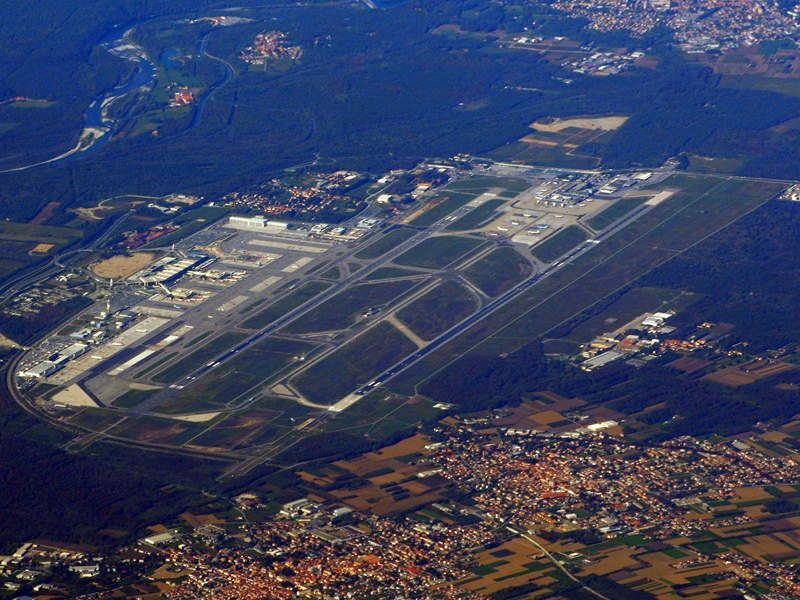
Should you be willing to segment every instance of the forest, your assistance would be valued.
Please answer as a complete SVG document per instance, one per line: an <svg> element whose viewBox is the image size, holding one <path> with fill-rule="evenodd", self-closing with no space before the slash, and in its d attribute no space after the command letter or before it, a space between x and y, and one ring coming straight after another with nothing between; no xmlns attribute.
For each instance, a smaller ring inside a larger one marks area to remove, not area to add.
<svg viewBox="0 0 800 600"><path fill-rule="evenodd" d="M719 77L669 47L662 32L640 40L585 31L582 22L565 18L543 5L511 0L497 3L416 0L385 10L368 10L361 4L277 6L248 11L255 22L221 28L182 25L175 16L199 15L204 8L225 5L219 1L158 3L151 0L106 4L87 0L71 13L73 2L48 3L46 23L60 23L58 44L24 18L26 11L7 16L18 28L6 27L0 36L0 98L20 95L46 99L54 104L36 109L0 105L0 144L13 150L0 157L0 166L15 166L23 159L46 158L73 145L87 105L98 93L128 76L130 66L98 48L98 44L116 25L136 25L133 35L153 57L174 46L190 53L205 34L208 51L230 63L236 69L231 81L215 90L196 123L188 117L163 122L158 135L139 133L122 119L120 135L93 154L50 166L0 175L0 212L16 220L27 219L47 201L61 202L61 210L125 193L157 195L180 191L212 198L266 181L279 170L323 157L327 165L378 172L411 165L423 158L464 152L481 155L525 135L531 122L543 117L591 114L628 114L632 116L608 143L580 149L601 156L606 167L655 166L681 152L694 152L710 156L733 151L751 174L790 175L796 167L772 151L768 129L797 115L800 99L765 91L721 89ZM456 24L467 32L516 31L533 21L541 35L569 35L586 43L642 47L659 57L657 69L638 68L617 77L596 78L565 71L536 53L500 49L492 35L455 35L436 33L441 25ZM301 61L278 70L251 70L238 58L242 49L274 19L304 51ZM220 64L198 56L188 74L208 87L224 77ZM153 104L145 102L129 114L132 120ZM792 156L791 142L781 142Z"/></svg>

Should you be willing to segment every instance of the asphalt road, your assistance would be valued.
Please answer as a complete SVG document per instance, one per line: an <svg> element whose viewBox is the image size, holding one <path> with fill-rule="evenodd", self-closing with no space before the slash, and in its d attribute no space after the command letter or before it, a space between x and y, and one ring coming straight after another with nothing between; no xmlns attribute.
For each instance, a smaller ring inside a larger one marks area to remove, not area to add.
<svg viewBox="0 0 800 600"><path fill-rule="evenodd" d="M539 273L535 273L512 289L487 304L480 310L442 334L427 345L408 356L385 371L370 382L356 391L356 395L362 396L411 366L439 347L460 334L476 323L494 312L542 280L590 250L596 245L619 231L654 207L647 205L643 205L630 213L619 222L603 233L592 240L585 241Z"/></svg>

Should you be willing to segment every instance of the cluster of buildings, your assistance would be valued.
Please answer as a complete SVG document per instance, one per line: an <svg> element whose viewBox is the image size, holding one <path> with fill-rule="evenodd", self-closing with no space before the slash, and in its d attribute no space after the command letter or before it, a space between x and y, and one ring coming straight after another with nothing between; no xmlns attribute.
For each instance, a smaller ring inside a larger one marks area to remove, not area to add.
<svg viewBox="0 0 800 600"><path fill-rule="evenodd" d="M194 104L195 100L192 91L187 88L183 88L174 92L169 102L169 106L174 107L186 106Z"/></svg>
<svg viewBox="0 0 800 600"><path fill-rule="evenodd" d="M643 35L657 27L664 27L673 31L677 40L687 51L703 51L730 48L797 35L798 31L798 15L796 8L792 10L782 9L779 3L768 0L645 0L641 1L597 0L559 0L552 5L572 16L586 18L592 28L602 31L625 30L635 35Z"/></svg>
<svg viewBox="0 0 800 600"><path fill-rule="evenodd" d="M135 249L145 245L160 237L168 234L180 228L178 226L169 224L161 224L142 230L136 230L124 232L121 240L115 245L120 248Z"/></svg>
<svg viewBox="0 0 800 600"><path fill-rule="evenodd" d="M663 347L664 336L674 332L675 328L667 325L666 321L672 317L674 313L668 312L655 312L638 319L614 332L599 336L590 342L580 356L585 359L581 364L581 368L588 371L622 358L632 359L636 355L643 352L651 354L662 351Z"/></svg>
<svg viewBox="0 0 800 600"><path fill-rule="evenodd" d="M257 34L252 45L245 48L240 57L243 61L253 65L264 65L267 61L276 59L285 58L293 60L298 60L302 55L303 50L301 46L291 45L287 42L287 34L280 31L269 31Z"/></svg>
<svg viewBox="0 0 800 600"><path fill-rule="evenodd" d="M723 504L737 498L735 490L745 487L795 482L800 474L800 467L793 458L767 456L745 443L711 442L684 437L656 446L637 445L605 434L602 429L581 435L528 431L525 435L501 436L497 430L487 431L463 426L441 431L443 437L432 458L441 468L440 475L470 490L475 510L482 518L532 532L593 530L606 539L640 532L647 538L657 540L700 535L716 528L750 522L749 516L743 514L727 520L715 520L708 505ZM797 590L800 579L796 566L761 561L732 553L736 558L715 557L726 564L737 564L742 581L751 581L774 571L787 581L786 591Z"/></svg>
<svg viewBox="0 0 800 600"><path fill-rule="evenodd" d="M47 285L39 285L18 293L7 303L2 307L2 314L7 317L32 318L43 311L54 308L63 303L71 300L85 292L82 279L73 273L64 273L50 280Z"/></svg>
<svg viewBox="0 0 800 600"><path fill-rule="evenodd" d="M43 342L20 363L17 372L18 377L30 380L39 380L54 374L85 353L132 325L138 317L136 313L125 311L119 311L115 313L105 312L96 318L92 319L79 329L69 334L69 341L63 338Z"/></svg>
<svg viewBox="0 0 800 600"><path fill-rule="evenodd" d="M345 171L339 171L334 173L313 175L298 181L287 182L276 178L254 190L232 192L223 197L220 204L236 208L259 212L271 217L279 216L309 220L314 220L321 213L342 212L343 217L355 212L360 202L350 196L349 191L366 182L367 178L357 173Z"/></svg>
<svg viewBox="0 0 800 600"><path fill-rule="evenodd" d="M406 519L389 519L362 515L340 506L329 506L304 498L285 505L275 520L244 526L231 537L237 542L221 546L200 537L202 531L183 537L179 542L160 549L170 569L183 575L166 590L164 595L171 600L205 599L218 600L273 598L277 600L301 597L334 598L392 597L397 598L425 597L433 589L438 598L471 600L483 597L455 586L452 582L467 577L475 561L470 550L492 540L495 534L488 528L428 524Z"/></svg>
<svg viewBox="0 0 800 600"><path fill-rule="evenodd" d="M620 73L630 68L639 59L644 58L644 53L637 51L623 54L618 54L614 52L596 52L586 57L583 57L566 65L575 72L583 74L596 75L612 75Z"/></svg>

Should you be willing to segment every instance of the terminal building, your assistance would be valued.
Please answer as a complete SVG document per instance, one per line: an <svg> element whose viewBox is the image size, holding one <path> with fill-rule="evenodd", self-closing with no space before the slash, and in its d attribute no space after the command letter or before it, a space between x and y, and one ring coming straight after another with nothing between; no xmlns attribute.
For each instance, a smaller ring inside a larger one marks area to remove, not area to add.
<svg viewBox="0 0 800 600"><path fill-rule="evenodd" d="M269 220L263 216L246 217L242 216L230 216L227 226L231 228L249 230L287 230L289 226L287 222Z"/></svg>

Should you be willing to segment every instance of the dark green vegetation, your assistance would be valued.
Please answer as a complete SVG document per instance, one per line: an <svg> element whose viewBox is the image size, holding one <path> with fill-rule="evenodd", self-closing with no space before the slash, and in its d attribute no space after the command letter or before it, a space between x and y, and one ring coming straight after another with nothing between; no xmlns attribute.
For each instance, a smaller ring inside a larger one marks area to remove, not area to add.
<svg viewBox="0 0 800 600"><path fill-rule="evenodd" d="M644 203L648 199L645 197L626 197L618 200L612 205L588 220L588 224L594 229L599 231L607 227Z"/></svg>
<svg viewBox="0 0 800 600"><path fill-rule="evenodd" d="M153 380L163 383L171 383L190 373L237 343L246 337L244 333L226 332L165 369L161 371L152 377Z"/></svg>
<svg viewBox="0 0 800 600"><path fill-rule="evenodd" d="M119 408L130 408L137 405L151 396L159 390L151 390L131 389L113 401L113 406Z"/></svg>
<svg viewBox="0 0 800 600"><path fill-rule="evenodd" d="M413 229L401 228L395 228L384 234L377 240L362 250L355 254L355 257L361 259L374 259L384 254L396 246L410 238L416 233Z"/></svg>
<svg viewBox="0 0 800 600"><path fill-rule="evenodd" d="M677 324L706 320L731 323L736 326L725 343L746 342L752 350L779 348L797 341L800 337L800 325L793 316L797 305L800 280L796 250L800 244L800 204L774 200L686 253L668 262L643 280L644 284L700 293L705 297L678 316Z"/></svg>
<svg viewBox="0 0 800 600"><path fill-rule="evenodd" d="M68 542L110 545L133 540L145 525L171 518L189 508L209 503L193 486L212 482L218 467L207 461L174 456L166 460L162 456L100 443L94 444L89 452L83 455L70 454L53 446L67 441L68 436L14 409L0 405L0 448L3 457L3 467L0 471L0 483L5 491L0 500L0 548L9 553L23 541L43 537ZM103 529L114 527L124 532L124 539L114 539L103 534Z"/></svg>
<svg viewBox="0 0 800 600"><path fill-rule="evenodd" d="M401 255L393 261L397 264L405 266L433 269L444 268L483 243L480 239L456 236L439 236L426 239Z"/></svg>
<svg viewBox="0 0 800 600"><path fill-rule="evenodd" d="M424 274L420 272L411 270L393 267L381 267L366 276L364 280L373 280L397 278L412 276L418 276Z"/></svg>
<svg viewBox="0 0 800 600"><path fill-rule="evenodd" d="M272 380L287 367L308 356L316 348L314 344L276 338L267 338L222 365L215 371L199 379L177 393L158 408L160 412L173 413L208 410L219 408L236 400L243 394L255 386Z"/></svg>
<svg viewBox="0 0 800 600"><path fill-rule="evenodd" d="M477 306L475 298L463 285L453 281L446 281L412 302L397 312L396 316L424 340L431 340L471 314Z"/></svg>
<svg viewBox="0 0 800 600"><path fill-rule="evenodd" d="M365 284L350 287L324 302L284 328L286 332L297 333L307 333L317 331L327 331L344 329L352 325L362 312L368 309L382 307L393 302L417 283L408 279L400 281Z"/></svg>
<svg viewBox="0 0 800 600"><path fill-rule="evenodd" d="M394 379L390 385L399 390L410 390L413 385L435 373L457 356L479 343L475 353L489 355L513 351L533 339L546 335L556 327L568 322L604 298L623 290L643 275L752 210L783 189L781 185L758 182L731 181L714 177L678 175L667 181L664 187L678 187L682 189L628 226L499 309Z"/></svg>
<svg viewBox="0 0 800 600"><path fill-rule="evenodd" d="M385 322L381 322L309 368L295 378L293 382L299 391L311 401L326 404L332 404L355 390L358 385L367 383L370 378L415 349L415 345L392 325Z"/></svg>
<svg viewBox="0 0 800 600"><path fill-rule="evenodd" d="M493 251L464 270L463 274L483 292L492 297L500 295L521 281L533 271L530 263L511 247L505 246Z"/></svg>
<svg viewBox="0 0 800 600"><path fill-rule="evenodd" d="M681 313L691 304L699 299L700 295L675 290L646 287L635 287L612 295L583 312L579 316L553 331L552 336L576 343L586 343L599 334L613 331L646 312L676 310Z"/></svg>
<svg viewBox="0 0 800 600"><path fill-rule="evenodd" d="M130 95L112 106L118 121L118 139L83 158L26 172L4 174L0 179L0 203L3 213L19 221L30 219L47 201L61 202L58 213L115 195L137 193L157 196L179 190L199 193L210 199L239 188L261 184L277 169L305 162L318 154L335 165L377 170L408 165L423 156L449 156L457 152L484 153L520 139L535 119L592 114L628 114L633 116L616 132L576 149L580 155L597 155L606 166L655 165L681 152L739 161L745 174L792 176L800 171L798 130L778 133L771 128L796 116L800 100L777 90L721 88L720 78L667 48L663 31L637 43L617 34L607 36L582 30L582 22L560 18L545 6L512 1L500 6L417 0L380 12L345 6L276 6L248 0L235 4L220 0L159 2L136 0L120 5L87 0L80 5L58 0L43 9L3 4L0 15L5 26L0 37L0 99L23 95L38 101L0 105L0 140L7 151L0 159L0 169L50 157L73 146L82 127L84 110L95 97L130 76L132 67L97 46L116 24L137 25L133 35L153 57L161 57L166 48L175 48L186 60L182 65L158 63L160 78L152 93ZM472 31L490 30L519 31L527 17L531 35L568 35L577 40L635 47L651 44L660 61L658 69L634 69L623 76L597 78L568 73L535 53L498 48L492 36L433 34L438 26L453 23ZM239 58L240 51L275 18L305 53L299 62L265 72L248 68ZM169 83L197 86L199 102L225 77L221 63L196 52L199 39L205 35L207 52L232 64L232 79L216 89L195 122L195 106L169 110L164 103ZM212 29L209 24L187 24L181 18L199 15L207 7L259 5L247 13L255 22L235 27ZM348 24L332 35L331 22Z"/></svg>
<svg viewBox="0 0 800 600"><path fill-rule="evenodd" d="M800 205L775 201L757 208L780 187L681 176L670 183L681 182L684 191L657 207L658 217L648 214L581 259L583 270L574 272L575 284L562 280L525 296L530 310L475 349L449 364L455 350L479 342L478 331L490 336L493 330L476 327L459 341L445 346L437 364L429 361L426 373L435 373L420 386L420 391L435 400L457 403L467 411L516 401L542 389L618 411L639 422L637 435L659 440L679 435L734 434L748 430L756 421L787 421L800 409L799 375L794 370L734 389L666 368L657 360L637 369L621 361L587 374L561 362L546 360L538 343L519 346L526 336L556 335L583 341L610 326L604 317L615 314L616 324L645 310L680 307L673 326L690 327L707 320L724 320L735 325L723 346L746 340L749 349L776 348L796 340L800 332L791 324L798 291L796 247L800 222ZM583 303L591 307L568 319L563 318ZM602 293L617 286L619 290L596 302ZM676 256L675 242L690 250ZM749 212L735 224L725 228L726 223ZM521 348L501 359L499 352ZM624 266L610 259L623 257ZM669 255L662 255L669 240Z"/></svg>
<svg viewBox="0 0 800 600"><path fill-rule="evenodd" d="M490 199L485 202L467 214L453 222L447 229L457 231L465 231L478 228L486 224L497 214L496 209L504 204L505 201L500 199Z"/></svg>
<svg viewBox="0 0 800 600"><path fill-rule="evenodd" d="M580 227L576 225L571 225L553 234L542 242L536 245L532 250L532 254L540 260L546 263L552 262L588 238L587 233Z"/></svg>
<svg viewBox="0 0 800 600"><path fill-rule="evenodd" d="M307 283L293 291L247 320L241 326L252 329L261 329L288 312L294 309L316 296L330 287L330 283L314 281Z"/></svg>

